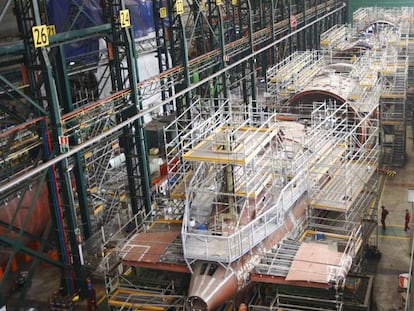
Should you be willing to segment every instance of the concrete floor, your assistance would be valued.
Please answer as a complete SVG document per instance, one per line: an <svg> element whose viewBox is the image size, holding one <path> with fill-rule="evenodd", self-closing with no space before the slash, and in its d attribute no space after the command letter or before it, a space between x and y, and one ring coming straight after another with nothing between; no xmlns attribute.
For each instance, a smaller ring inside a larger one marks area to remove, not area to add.
<svg viewBox="0 0 414 311"><path fill-rule="evenodd" d="M378 249L382 252L382 257L378 264L375 276L374 289L374 298L378 311L383 311L404 310L403 293L399 288L399 275L403 273L408 273L409 269L412 235L414 227L408 232L404 231L405 210L409 209L413 215L412 204L408 202L408 188L414 188L414 152L412 136L410 133L407 142L407 155L408 159L405 167L396 170L397 173L395 177L387 177L382 197L382 203L388 209L389 214L386 220L387 229L384 231L379 225L378 230Z"/></svg>
<svg viewBox="0 0 414 311"><path fill-rule="evenodd" d="M44 263L38 263L29 289L23 301L21 295L21 290L14 292L11 290L16 274L12 273L9 279L12 280L8 282L5 291L5 295L7 311L27 311L31 308L35 308L36 311L44 311L49 310L49 301L53 293L59 289L60 279L60 272L58 268ZM103 283L97 280L93 280L97 296L97 301L102 305L96 310L109 310L104 302L106 297ZM81 310L88 310L86 299L80 299L74 306L74 311ZM22 270L26 269L22 264L18 266Z"/></svg>
<svg viewBox="0 0 414 311"><path fill-rule="evenodd" d="M371 244L377 242L382 256L376 266L372 266L371 270L375 271L374 293L374 300L378 311L387 311L404 310L403 292L399 287L399 275L409 271L411 238L412 232L404 232L404 218L406 209L412 210L411 203L408 203L408 188L414 188L414 154L413 141L410 136L407 143L407 153L408 159L404 168L397 169L397 174L393 177L386 177L385 186L381 196L381 204L385 205L389 212L386 223L388 227L385 231L378 227L378 235L374 234L371 239ZM27 311L29 307L33 307L40 311L48 310L50 295L59 288L59 270L46 264L39 263L30 288L20 310ZM97 291L97 300L101 302L98 310L107 310L103 285L98 283L95 287ZM16 303L20 298L18 292L10 296L6 295L7 302L7 310L16 310ZM81 301L74 310L87 310L86 301ZM414 222L412 228L414 229Z"/></svg>

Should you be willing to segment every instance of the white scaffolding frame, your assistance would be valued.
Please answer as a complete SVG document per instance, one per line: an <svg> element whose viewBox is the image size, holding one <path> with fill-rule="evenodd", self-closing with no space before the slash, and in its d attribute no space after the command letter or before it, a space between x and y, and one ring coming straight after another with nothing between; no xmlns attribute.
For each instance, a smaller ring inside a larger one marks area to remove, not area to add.
<svg viewBox="0 0 414 311"><path fill-rule="evenodd" d="M217 107L211 117L202 120L192 112L194 122L188 126L189 131L180 138L182 166L192 171L191 178L184 178L186 204L182 232L184 255L188 262L195 260L208 260L226 263L233 262L248 252L278 229L288 210L303 196L314 192L316 188L341 160L348 151L347 147L349 127L358 125L347 121L346 117L348 108L345 104L339 109L328 109L326 104L322 104L317 110L313 122L305 135L303 125L296 133L288 134L289 126L284 122L277 122L277 116L268 114L249 108L234 107L228 102L223 101L223 107ZM225 182L231 173L231 185ZM179 124L181 120L177 119L175 123ZM338 118L338 122L331 121ZM290 138L284 140L282 136Z"/></svg>
<svg viewBox="0 0 414 311"><path fill-rule="evenodd" d="M323 65L323 59L321 53L318 51L306 51L304 52L296 52L271 68L267 70L267 91L270 97L275 97L277 101L282 100L303 89L320 70Z"/></svg>

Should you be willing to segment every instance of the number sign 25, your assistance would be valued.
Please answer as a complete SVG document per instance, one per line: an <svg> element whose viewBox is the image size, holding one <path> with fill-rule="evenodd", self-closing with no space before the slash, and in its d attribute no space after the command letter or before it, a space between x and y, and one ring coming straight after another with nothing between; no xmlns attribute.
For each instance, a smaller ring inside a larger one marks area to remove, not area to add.
<svg viewBox="0 0 414 311"><path fill-rule="evenodd" d="M38 26L33 26L32 28L32 32L34 43L34 47L36 48L44 46L48 46L49 44L48 30L46 25L42 25Z"/></svg>

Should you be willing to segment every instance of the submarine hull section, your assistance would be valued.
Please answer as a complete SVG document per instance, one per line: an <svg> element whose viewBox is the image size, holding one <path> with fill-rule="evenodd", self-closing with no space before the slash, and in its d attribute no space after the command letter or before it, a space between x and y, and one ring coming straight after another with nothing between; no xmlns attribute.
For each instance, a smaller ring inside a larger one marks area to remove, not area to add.
<svg viewBox="0 0 414 311"><path fill-rule="evenodd" d="M200 311L213 310L221 304L234 296L238 289L238 284L236 275L232 269L227 269L215 263L207 262L197 262L194 266L193 276L190 283L189 290L189 296L187 300L187 310Z"/></svg>
<svg viewBox="0 0 414 311"><path fill-rule="evenodd" d="M18 228L24 228L25 232L35 236L40 236L43 232L50 218L49 197L46 183L42 183L39 194L34 203L33 202L36 191L37 184L30 190L25 191L21 195L21 197L17 196L12 199L8 202L0 207L0 221ZM0 227L0 235L13 239L17 237L17 233L4 227ZM30 208L33 203L34 205L31 210Z"/></svg>
<svg viewBox="0 0 414 311"><path fill-rule="evenodd" d="M297 225L305 215L307 203L307 197L306 192L287 213L282 223L279 228L260 244L251 250L251 252L246 254L238 261L231 264L227 267L214 262L197 261L194 265L186 303L187 310L194 311L202 311L213 310L233 297L250 283L250 276L262 256L296 229Z"/></svg>

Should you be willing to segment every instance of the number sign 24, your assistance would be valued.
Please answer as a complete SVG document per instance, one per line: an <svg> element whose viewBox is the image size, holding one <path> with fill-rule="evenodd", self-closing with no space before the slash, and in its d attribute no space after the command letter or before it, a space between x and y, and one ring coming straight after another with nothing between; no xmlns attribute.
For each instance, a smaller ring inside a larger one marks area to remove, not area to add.
<svg viewBox="0 0 414 311"><path fill-rule="evenodd" d="M124 9L119 11L120 19L120 23L122 28L127 27L129 27L131 25L130 18L129 10L128 9Z"/></svg>

